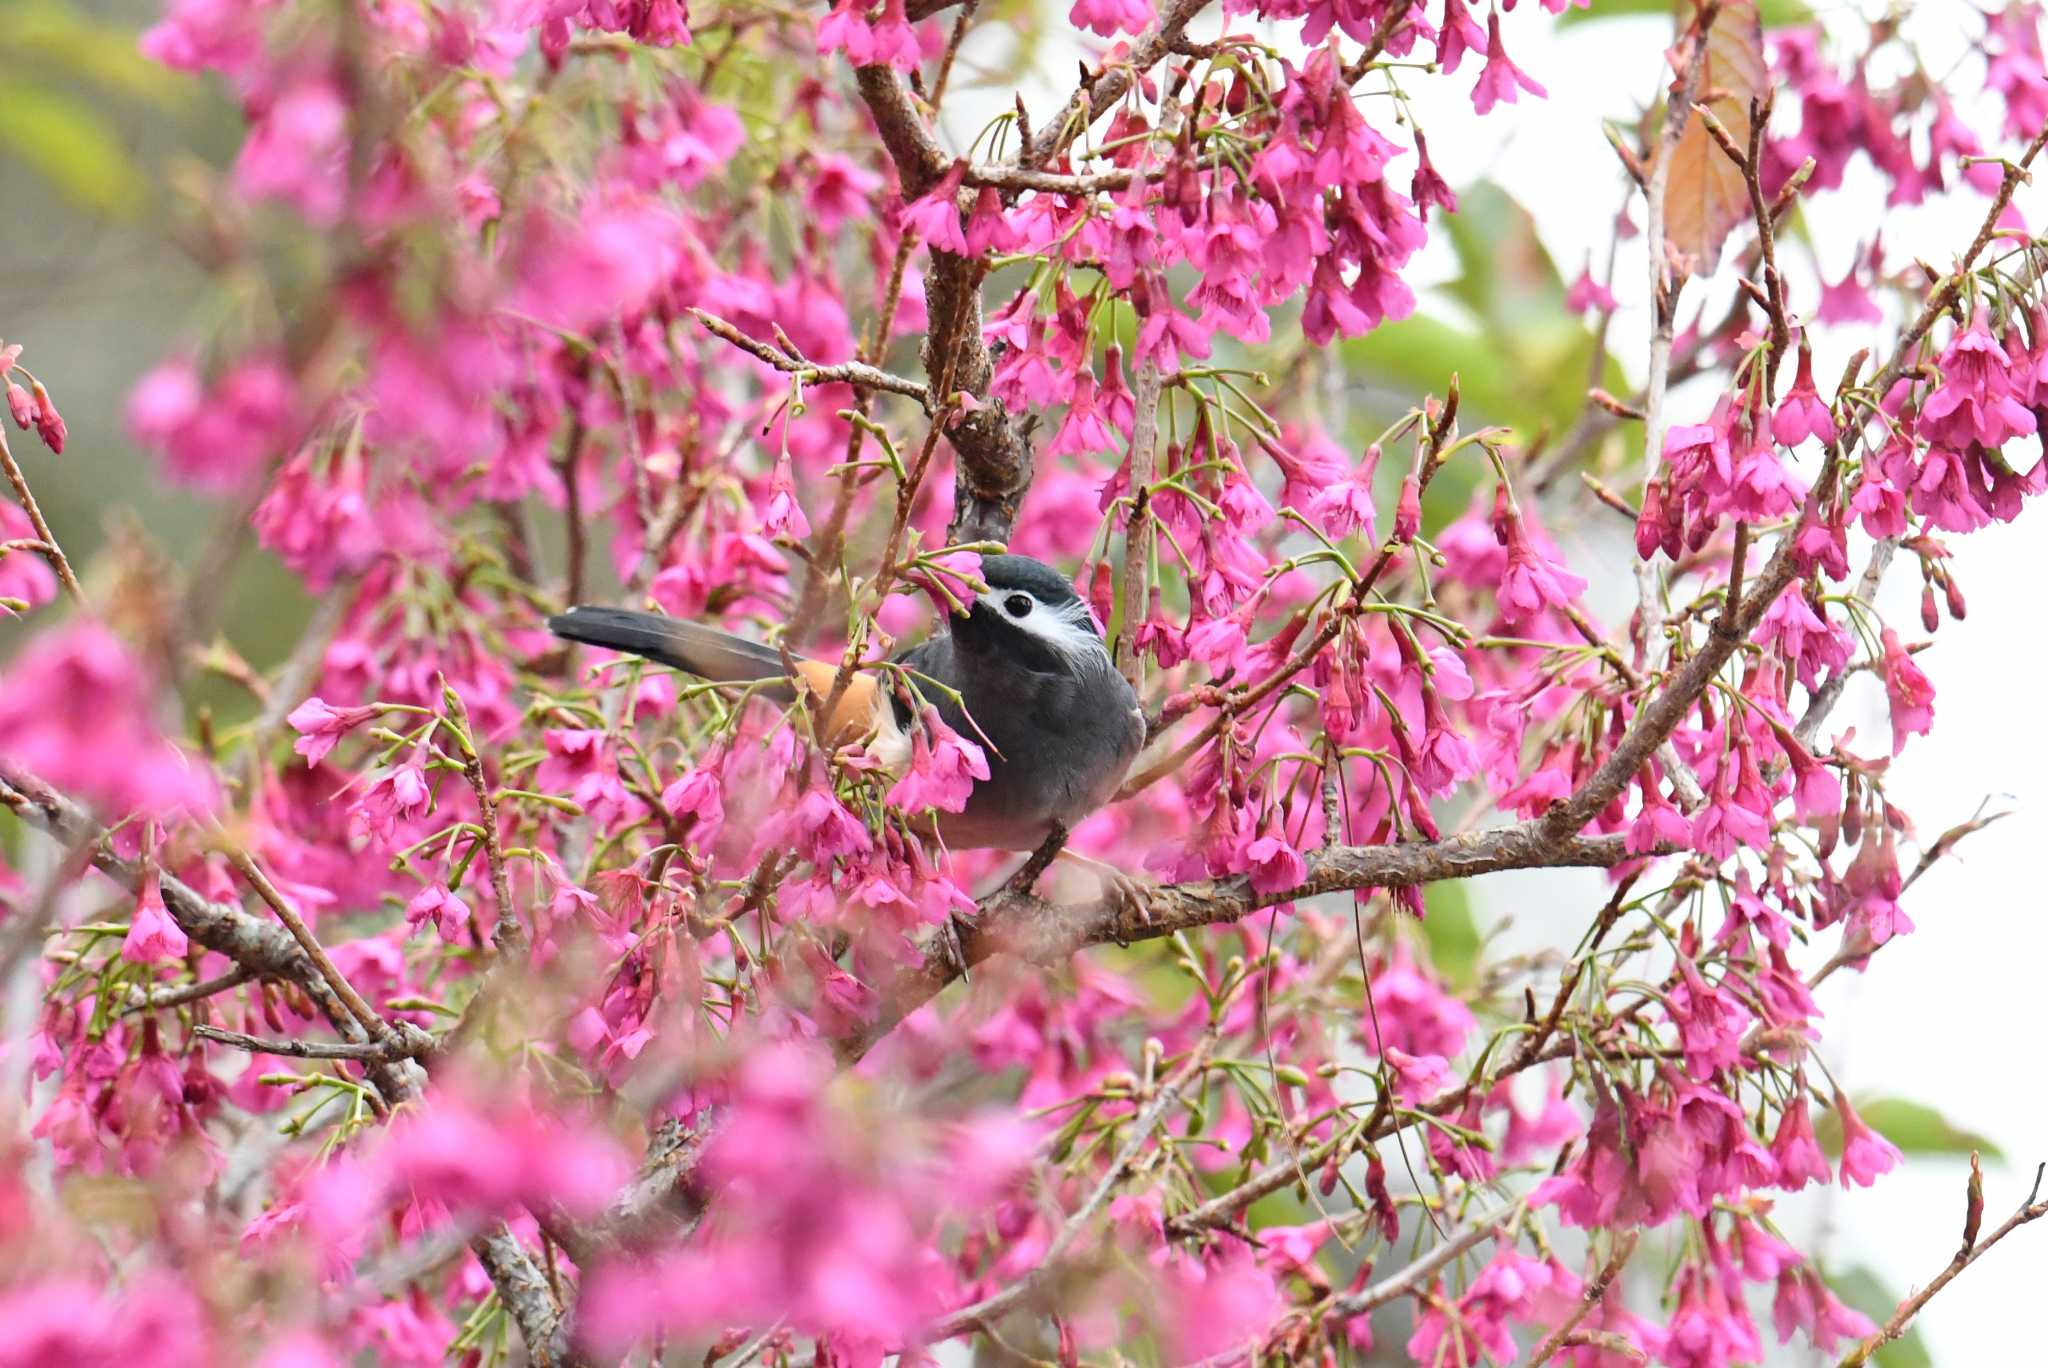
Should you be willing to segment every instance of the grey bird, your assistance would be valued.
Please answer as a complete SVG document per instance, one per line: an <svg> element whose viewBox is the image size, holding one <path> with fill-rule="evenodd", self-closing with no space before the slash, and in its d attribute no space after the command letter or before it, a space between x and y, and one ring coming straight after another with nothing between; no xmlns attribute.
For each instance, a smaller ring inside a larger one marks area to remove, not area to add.
<svg viewBox="0 0 2048 1368"><path fill-rule="evenodd" d="M949 728L984 747L990 776L975 784L962 813L938 815L937 833L950 848L1038 849L1056 828L1068 831L1113 796L1145 742L1146 725L1133 689L1115 666L1094 616L1063 574L1025 555L983 556L980 574L986 585L941 632L893 657L897 663L954 691L959 702L935 690L919 690ZM874 673L855 673L829 717L818 716L833 689L838 664L786 657L773 648L708 627L658 614L581 605L547 623L562 638L633 654L718 682L772 683L760 692L785 704L804 698L813 710L818 735L833 747L863 738L885 768L899 773L911 756L914 717L895 690L881 688Z"/></svg>

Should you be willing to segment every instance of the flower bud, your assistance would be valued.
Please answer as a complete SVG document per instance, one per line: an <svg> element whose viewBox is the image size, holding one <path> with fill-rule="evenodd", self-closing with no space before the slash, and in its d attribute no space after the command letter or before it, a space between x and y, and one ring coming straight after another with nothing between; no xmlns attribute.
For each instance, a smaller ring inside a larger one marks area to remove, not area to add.
<svg viewBox="0 0 2048 1368"><path fill-rule="evenodd" d="M39 436L46 446L55 454L61 454L68 434L68 429L44 385L39 381L32 381L32 386L35 409L33 421Z"/></svg>
<svg viewBox="0 0 2048 1368"><path fill-rule="evenodd" d="M1396 540L1404 545L1412 543L1419 532L1421 520L1419 477L1411 471L1402 482L1394 523L1394 535Z"/></svg>

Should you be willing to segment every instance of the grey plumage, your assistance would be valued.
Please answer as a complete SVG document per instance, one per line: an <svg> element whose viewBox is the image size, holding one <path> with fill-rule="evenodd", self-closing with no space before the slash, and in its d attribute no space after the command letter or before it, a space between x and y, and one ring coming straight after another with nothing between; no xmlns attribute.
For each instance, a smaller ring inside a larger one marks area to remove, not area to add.
<svg viewBox="0 0 2048 1368"><path fill-rule="evenodd" d="M1113 664L1091 613L1059 572L1026 556L988 556L981 563L988 592L976 596L964 617L950 617L946 630L894 657L907 669L940 682L959 695L965 708L935 690L919 689L948 727L983 746L991 774L974 786L963 812L939 815L938 832L950 847L1033 850L1056 822L1070 828L1111 798L1145 742L1145 728L1136 696ZM581 607L548 623L559 636L645 656L709 679L736 682L783 678L787 668L777 651L709 628L644 613ZM873 720L898 738L915 723L901 701L875 690L870 708L888 706L892 716ZM829 688L830 666L799 660L797 673L821 694ZM791 700L797 692L786 680L778 696Z"/></svg>
<svg viewBox="0 0 2048 1368"><path fill-rule="evenodd" d="M785 672L781 657L774 649L703 625L654 613L581 604L547 620L550 631L565 639L634 654L713 681L741 683L782 678ZM763 690L764 695L784 703L794 701L795 690L786 683Z"/></svg>
<svg viewBox="0 0 2048 1368"><path fill-rule="evenodd" d="M1134 693L1104 655L1104 669L1085 671L1031 669L973 642L957 626L953 634L936 636L905 653L902 663L957 690L968 706L965 713L945 697L930 700L945 724L985 747L990 778L976 784L962 813L939 815L938 830L948 845L961 848L1033 849L1043 841L1055 820L1071 828L1111 798L1142 746L1145 729Z"/></svg>

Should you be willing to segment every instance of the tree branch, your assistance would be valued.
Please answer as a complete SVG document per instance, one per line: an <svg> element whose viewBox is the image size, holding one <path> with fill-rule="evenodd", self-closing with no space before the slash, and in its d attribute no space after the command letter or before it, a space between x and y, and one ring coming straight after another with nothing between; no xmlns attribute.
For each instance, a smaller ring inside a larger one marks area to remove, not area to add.
<svg viewBox="0 0 2048 1368"><path fill-rule="evenodd" d="M1623 836L1548 835L1540 819L1482 832L1461 834L1433 842L1372 846L1333 846L1307 854L1308 878L1300 887L1259 894L1243 877L1142 889L1135 902L1110 897L1084 904L1055 904L1028 895L1004 892L985 900L976 923L963 929L959 942L965 965L956 960L946 937L931 936L920 963L879 986L880 1016L837 1047L843 1060L858 1059L907 1015L941 992L960 973L1000 952L1040 964L1057 964L1081 948L1106 943L1128 944L1216 924L1233 923L1263 908L1332 892L1417 885L1513 869L1548 867L1611 867L1631 858Z"/></svg>
<svg viewBox="0 0 2048 1368"><path fill-rule="evenodd" d="M784 373L793 375L808 384L844 383L856 387L899 394L915 399L929 410L931 401L927 387L906 377L897 376L857 361L830 365L817 364L752 338L727 321L693 306L688 311L707 331Z"/></svg>
<svg viewBox="0 0 2048 1368"><path fill-rule="evenodd" d="M1112 66L1086 74L1053 120L1040 126L1040 131L1019 151L1017 166L1024 169L1039 169L1062 153L1087 127L1112 108L1130 90L1136 80L1180 45L1190 22L1207 7L1211 0L1169 0L1160 10L1154 27L1137 40L1126 57Z"/></svg>
<svg viewBox="0 0 2048 1368"><path fill-rule="evenodd" d="M2048 1165L2042 1165L2037 1171L2033 1188L2028 1198L2011 1217L1989 1236L1977 1241L1967 1227L1964 1242L1946 1267L1923 1289L1901 1301L1885 1325L1842 1358L1837 1368L1861 1368L1877 1350L1901 1337L1910 1322L1928 1301L2005 1237L2021 1226L2048 1215L2048 1201L2039 1200L2043 1174Z"/></svg>
<svg viewBox="0 0 2048 1368"><path fill-rule="evenodd" d="M421 1058L432 1052L436 1043L427 1033L408 1023L399 1023L390 1039L380 1043L327 1042L290 1039L266 1039L205 1024L195 1024L191 1029L196 1036L255 1053L265 1053L298 1058L345 1060L367 1063L409 1058Z"/></svg>
<svg viewBox="0 0 2048 1368"><path fill-rule="evenodd" d="M1629 1228L1616 1239L1612 1253L1592 1282L1586 1285L1579 1303L1565 1320L1552 1331L1527 1360L1527 1368L1540 1368L1562 1348L1576 1329L1604 1298L1607 1292L1635 1250L1640 1236L1639 1230Z"/></svg>
<svg viewBox="0 0 2048 1368"><path fill-rule="evenodd" d="M173 875L159 871L159 890L168 913L193 942L227 956L250 975L292 983L308 996L345 1042L366 1052L387 1050L389 1041L405 1039L386 1024L376 1037L334 984L337 979L363 1013L370 1010L321 951L322 966L295 935L238 907L212 902ZM496 1233L477 1237L471 1245L520 1327L533 1363L566 1368L577 1361L563 1339L563 1317L548 1295L545 1277L513 1236L501 1227ZM141 868L114 852L106 830L75 802L15 769L0 767L0 806L72 849L89 849L93 865L132 891L141 886ZM364 1054L365 1072L380 1116L418 1095L416 1066L405 1060ZM297 917L251 861L243 873L281 916ZM271 1049L277 1042L258 1042L260 1048Z"/></svg>
<svg viewBox="0 0 2048 1368"><path fill-rule="evenodd" d="M238 966L213 979L196 982L181 987L158 989L145 992L137 990L133 1001L122 1010L124 1015L172 1008L212 997L249 981L255 976L243 966Z"/></svg>
<svg viewBox="0 0 2048 1368"><path fill-rule="evenodd" d="M995 367L984 338L980 290L986 262L933 248L925 274L929 326L922 357L934 408L944 411L951 394L965 390L978 404L952 418L945 432L957 456L955 503L948 537L951 542L1006 541L1033 475L1032 454L1022 426L987 392ZM898 72L887 66L867 66L856 70L859 88L896 167L906 201L922 195L944 174L948 162ZM879 321L885 336L892 319Z"/></svg>
<svg viewBox="0 0 2048 1368"><path fill-rule="evenodd" d="M1328 1314L1346 1319L1367 1313L1402 1296L1421 1290L1444 1267L1518 1217L1524 1209L1524 1202L1519 1200L1481 1216L1457 1235L1445 1241L1392 1276L1357 1292L1333 1299L1328 1306Z"/></svg>
<svg viewBox="0 0 2048 1368"><path fill-rule="evenodd" d="M1178 1068L1134 1120L1111 1165L1079 1208L1064 1222L1041 1259L1029 1272L994 1294L943 1317L926 1330L926 1343L936 1343L993 1321L1029 1300L1064 1263L1070 1250L1122 1182L1133 1171L1138 1158L1167 1112L1188 1086L1201 1076L1220 1037L1220 1005L1211 1025Z"/></svg>
<svg viewBox="0 0 2048 1368"><path fill-rule="evenodd" d="M4 431L0 429L0 471L4 473L33 528L40 543L36 549L50 564L73 602L82 607L87 606L84 594L69 562L44 516L8 444Z"/></svg>

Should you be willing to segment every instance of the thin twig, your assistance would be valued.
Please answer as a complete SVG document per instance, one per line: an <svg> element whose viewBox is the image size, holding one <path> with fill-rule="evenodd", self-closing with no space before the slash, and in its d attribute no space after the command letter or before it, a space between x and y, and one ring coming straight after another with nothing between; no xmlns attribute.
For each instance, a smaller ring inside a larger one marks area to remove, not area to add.
<svg viewBox="0 0 2048 1368"><path fill-rule="evenodd" d="M230 990L256 977L247 969L239 965L222 975L180 987L138 992L134 1001L122 1010L124 1015L147 1011L164 1010L202 1000Z"/></svg>
<svg viewBox="0 0 2048 1368"><path fill-rule="evenodd" d="M1133 43L1126 57L1108 68L1088 73L1070 95L1057 115L1041 126L1038 135L1021 148L1015 164L1020 168L1040 168L1053 160L1097 118L1108 112L1131 88L1140 77L1173 51L1184 38L1186 28L1211 0L1169 0L1160 10L1155 26Z"/></svg>
<svg viewBox="0 0 2048 1368"><path fill-rule="evenodd" d="M1148 349L1137 361L1133 398L1134 413L1130 447L1129 491L1131 502L1125 533L1125 547L1119 587L1122 617L1113 655L1120 669L1140 698L1144 695L1144 665L1137 647L1138 632L1147 614L1153 542L1149 489L1154 475L1158 412L1162 396L1161 374L1154 349ZM1171 101L1162 112L1159 129L1170 140L1178 128L1180 105ZM1140 155L1140 169L1150 163L1152 148L1149 140Z"/></svg>
<svg viewBox="0 0 2048 1368"><path fill-rule="evenodd" d="M926 386L908 378L890 374L863 362L850 362L831 365L816 364L750 337L728 322L694 306L688 311L707 331L775 368L808 384L844 383L856 387L895 393L916 399L929 410L932 402Z"/></svg>
<svg viewBox="0 0 2048 1368"><path fill-rule="evenodd" d="M222 848L229 862L285 926L338 999L373 1041L383 1041L391 1031L390 1026L362 997L335 965L306 922L244 848L226 839L223 832Z"/></svg>
<svg viewBox="0 0 2048 1368"><path fill-rule="evenodd" d="M1660 473L1664 426L1663 408L1669 382L1678 295L1685 281L1668 278L1669 254L1665 231L1665 208L1672 161L1691 114L1707 56L1709 34L1719 6L1711 1L1698 12L1690 32L1693 49L1667 106L1656 152L1646 187L1646 243L1652 323L1648 372L1643 403L1644 453L1643 501L1647 507L1648 491ZM1633 566L1638 592L1638 628L1642 644L1643 674L1654 677L1662 667L1665 646L1663 632L1663 587L1660 575L1650 559L1638 557ZM1675 751L1666 748L1659 758L1675 786L1695 807L1702 796L1696 777Z"/></svg>
<svg viewBox="0 0 2048 1368"><path fill-rule="evenodd" d="M1222 1018L1219 1013L1177 1069L1134 1120L1110 1166L1081 1205L1068 1217L1037 1264L1026 1274L994 1294L937 1320L925 1333L925 1343L937 1343L998 1318L1030 1299L1063 1264L1066 1256L1135 1165L1169 1108L1177 1102L1183 1090L1203 1073L1219 1038Z"/></svg>
<svg viewBox="0 0 2048 1368"><path fill-rule="evenodd" d="M2024 1225L2048 1215L2048 1201L2039 1201L2044 1172L2048 1172L2048 1164L2038 1167L2032 1191L2026 1201L1993 1233L1977 1242L1967 1238L1948 1264L1925 1288L1901 1301L1886 1324L1842 1358L1837 1368L1861 1368L1877 1350L1901 1337L1909 1324L1929 1300L2010 1233Z"/></svg>
<svg viewBox="0 0 2048 1368"><path fill-rule="evenodd" d="M399 1022L387 1040L371 1043L307 1041L291 1039L268 1039L199 1023L191 1028L196 1036L251 1052L310 1059L346 1060L360 1062L388 1062L400 1059L424 1057L435 1049L432 1037L409 1023Z"/></svg>
<svg viewBox="0 0 2048 1368"><path fill-rule="evenodd" d="M36 549L50 564L74 603L82 607L87 606L85 596L69 562L43 514L22 471L17 464L8 444L4 430L0 430L0 470L4 472L32 526L40 543Z"/></svg>
<svg viewBox="0 0 2048 1368"><path fill-rule="evenodd" d="M1345 1319L1365 1314L1400 1297L1419 1291L1430 1283L1441 1269L1520 1216L1525 1202L1518 1200L1481 1216L1456 1235L1440 1244L1392 1276L1358 1291L1333 1299L1328 1306L1328 1315Z"/></svg>
<svg viewBox="0 0 2048 1368"><path fill-rule="evenodd" d="M1579 1303L1568 1317L1540 1344L1527 1361L1526 1368L1539 1368L1559 1351L1571 1335L1602 1300L1635 1250L1640 1236L1640 1230L1628 1229L1617 1238L1612 1253L1592 1282L1586 1285Z"/></svg>

